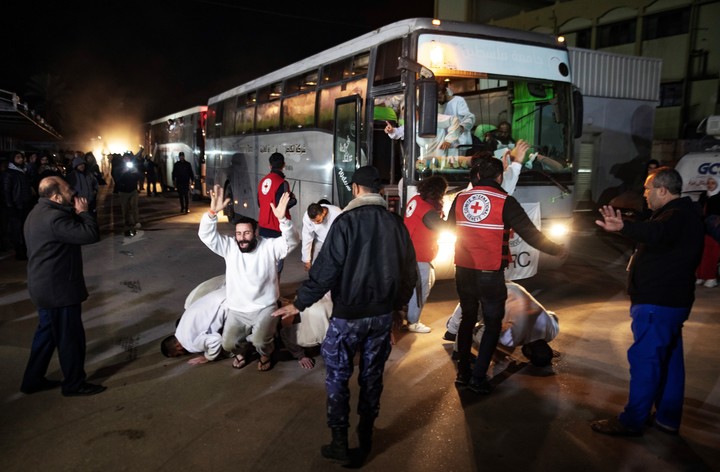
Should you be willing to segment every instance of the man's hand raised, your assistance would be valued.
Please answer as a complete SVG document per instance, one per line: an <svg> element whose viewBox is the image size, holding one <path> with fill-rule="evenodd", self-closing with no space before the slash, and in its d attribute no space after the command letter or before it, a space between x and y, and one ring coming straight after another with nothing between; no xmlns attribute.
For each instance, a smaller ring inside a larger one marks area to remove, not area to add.
<svg viewBox="0 0 720 472"><path fill-rule="evenodd" d="M210 194L211 198L210 210L215 213L218 213L224 210L227 205L231 203L231 198L224 199L224 192L222 186L215 184Z"/></svg>
<svg viewBox="0 0 720 472"><path fill-rule="evenodd" d="M277 206L277 208L271 201L270 205L273 212L276 217L280 220L284 219L287 211L287 206L290 199L290 192L285 192L281 197Z"/></svg>

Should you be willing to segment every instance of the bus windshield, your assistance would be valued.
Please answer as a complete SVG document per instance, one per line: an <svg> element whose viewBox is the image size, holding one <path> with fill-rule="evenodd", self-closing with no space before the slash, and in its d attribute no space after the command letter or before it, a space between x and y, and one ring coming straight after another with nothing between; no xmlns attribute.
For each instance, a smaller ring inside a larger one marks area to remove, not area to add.
<svg viewBox="0 0 720 472"><path fill-rule="evenodd" d="M567 69L552 70L552 64L568 62L554 60L565 52L547 48L537 48L474 38L437 35L420 35L418 59L430 65L438 85L438 129L435 137L417 137L415 141L413 180L418 181L428 176L438 174L444 176L452 186L467 184L473 155L484 153L501 158L520 140L526 141L531 147L524 160L519 185L546 182L568 185L572 183L571 124L571 86Z"/></svg>

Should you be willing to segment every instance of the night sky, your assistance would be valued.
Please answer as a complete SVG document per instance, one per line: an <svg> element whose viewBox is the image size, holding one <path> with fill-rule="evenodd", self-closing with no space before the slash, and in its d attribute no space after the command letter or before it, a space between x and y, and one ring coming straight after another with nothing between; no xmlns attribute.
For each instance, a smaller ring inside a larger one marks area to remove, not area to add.
<svg viewBox="0 0 720 472"><path fill-rule="evenodd" d="M6 2L3 7L5 20L1 30L3 67L0 76L0 89L14 92L33 105L32 83L39 84L62 100L60 130L66 138L80 140L122 123L142 123L182 110L207 103L208 98L271 71L395 21L413 17L433 17L434 2L430 0L407 2L365 0L356 4L321 1L307 2L278 0L270 2L222 1L164 1L55 2L44 5L26 0ZM52 111L43 115L50 119Z"/></svg>

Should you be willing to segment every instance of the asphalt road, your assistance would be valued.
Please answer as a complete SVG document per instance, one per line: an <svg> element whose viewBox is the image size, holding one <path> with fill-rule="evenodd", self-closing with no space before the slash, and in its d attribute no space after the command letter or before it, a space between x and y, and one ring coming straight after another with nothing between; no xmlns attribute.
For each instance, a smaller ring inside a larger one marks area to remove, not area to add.
<svg viewBox="0 0 720 472"><path fill-rule="evenodd" d="M178 201L171 195L140 199L143 227L133 239L124 238L114 226L120 212L110 194L104 202L101 218L103 240L84 249L86 278L91 296L82 306L88 345L86 368L91 381L109 386L107 392L91 397L62 398L58 389L25 396L18 390L36 323L36 312L26 293L25 263L13 260L12 253L0 254L0 427L0 471L178 471L191 470L292 471L343 470L319 456L319 447L331 437L325 423L324 364L319 356L314 370L303 371L293 359L282 360L269 373L258 372L254 365L235 371L228 360L197 366L188 365L187 358L167 359L160 354L159 341L173 331L187 294L199 283L223 272L224 264L197 239L197 224L208 203L191 201L191 214L180 215ZM577 227L571 257L564 266L520 282L548 308L559 314L561 332L551 344L559 355L548 368L531 367L519 351L510 356L497 355L493 394L481 397L455 389L451 344L442 340L446 320L457 302L453 280L437 282L421 320L434 329L429 335L399 332L386 370L380 417L376 422L375 448L362 469L372 471L469 471L473 470L604 471L720 471L720 289L698 288L696 305L684 330L687 375L684 421L679 438L649 429L642 438L622 439L600 436L589 429L590 420L616 414L625 403L629 376L625 354L631 340L624 272L630 245L618 237L597 232L589 219ZM304 276L297 249L287 260L281 281L283 295L291 295ZM53 361L48 377L60 379L59 365ZM351 448L358 444L351 429Z"/></svg>

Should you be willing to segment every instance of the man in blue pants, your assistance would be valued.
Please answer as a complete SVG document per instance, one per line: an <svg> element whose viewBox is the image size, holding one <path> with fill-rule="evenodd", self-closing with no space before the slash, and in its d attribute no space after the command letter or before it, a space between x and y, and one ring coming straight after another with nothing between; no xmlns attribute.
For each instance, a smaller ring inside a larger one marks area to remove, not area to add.
<svg viewBox="0 0 720 472"><path fill-rule="evenodd" d="M639 242L629 264L628 292L631 299L630 317L634 341L627 354L630 367L630 380L629 397L623 412L619 416L592 422L590 428L599 433L616 436L640 436L655 406L654 427L667 434L678 434L683 408L685 376L682 335L683 324L688 318L694 301L695 272L702 255L704 227L699 211L689 197L681 197L682 179L678 172L668 167L661 167L646 177L643 194L653 215L646 221L622 221L621 212L605 205L600 211L603 219L595 222L607 231L618 232Z"/></svg>

